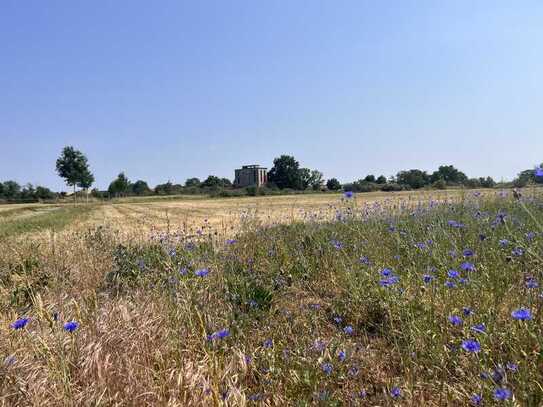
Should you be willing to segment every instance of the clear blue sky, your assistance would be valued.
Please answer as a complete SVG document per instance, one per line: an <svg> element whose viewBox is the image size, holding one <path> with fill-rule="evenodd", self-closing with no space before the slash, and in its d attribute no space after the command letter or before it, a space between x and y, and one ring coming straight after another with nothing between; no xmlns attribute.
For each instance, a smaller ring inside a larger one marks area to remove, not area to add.
<svg viewBox="0 0 543 407"><path fill-rule="evenodd" d="M391 175L402 169L419 168L431 171L441 164L453 164L470 175L510 179L521 170L543 161L543 4L540 0L512 1L435 0L367 1L251 1L154 1L1 0L0 11L0 179L43 184L56 189L66 188L53 167L62 146L73 145L87 154L99 187L105 187L123 169L131 180L144 179L151 185L169 180L182 183L188 177L212 174L233 178L233 169L244 163L257 163L270 167L275 156L285 153L294 155L303 165L323 171L326 177L349 181L370 173Z"/></svg>

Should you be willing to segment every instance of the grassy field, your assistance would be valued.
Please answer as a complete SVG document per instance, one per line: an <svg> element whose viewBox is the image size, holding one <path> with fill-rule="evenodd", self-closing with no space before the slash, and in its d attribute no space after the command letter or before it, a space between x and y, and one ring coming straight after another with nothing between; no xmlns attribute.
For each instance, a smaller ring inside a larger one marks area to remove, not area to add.
<svg viewBox="0 0 543 407"><path fill-rule="evenodd" d="M543 237L543 197L534 189L517 201L510 192L449 191L393 194L361 194L349 199L334 194L226 199L128 200L107 204L67 206L0 208L0 400L6 405L279 405L375 405L450 406L484 404L540 406L543 402L542 309L541 282Z"/></svg>

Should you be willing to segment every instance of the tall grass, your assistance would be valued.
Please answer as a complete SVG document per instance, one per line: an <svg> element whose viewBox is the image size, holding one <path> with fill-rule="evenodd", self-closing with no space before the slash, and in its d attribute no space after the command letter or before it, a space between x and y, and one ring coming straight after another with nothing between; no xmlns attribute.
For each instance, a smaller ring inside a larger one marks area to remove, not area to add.
<svg viewBox="0 0 543 407"><path fill-rule="evenodd" d="M6 358L0 372L0 400L9 405L389 405L467 405L478 402L536 406L543 404L541 265L543 202L538 195L517 201L506 195L487 198L469 195L461 203L431 202L391 205L375 204L358 206L355 199L345 199L330 211L331 217L307 218L307 222L267 227L247 218L243 233L218 245L212 231L194 239L178 231L153 235L146 241L120 242L115 232L104 228L75 233L67 232L46 245L26 241L13 244L5 240L0 256L0 356ZM25 315L31 319L22 329L10 329L10 324ZM75 320L81 325L72 334L63 329L64 322ZM519 309L530 311L531 319L514 319Z"/></svg>

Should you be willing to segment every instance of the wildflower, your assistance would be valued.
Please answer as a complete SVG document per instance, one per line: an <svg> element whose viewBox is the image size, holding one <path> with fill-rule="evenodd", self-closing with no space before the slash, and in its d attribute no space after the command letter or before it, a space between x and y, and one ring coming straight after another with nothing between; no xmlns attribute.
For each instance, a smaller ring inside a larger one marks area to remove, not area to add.
<svg viewBox="0 0 543 407"><path fill-rule="evenodd" d="M449 270L447 274L449 278L456 278L460 276L459 272L453 269Z"/></svg>
<svg viewBox="0 0 543 407"><path fill-rule="evenodd" d="M15 330L18 330L24 328L30 320L30 318L24 317L18 319L10 325L11 328Z"/></svg>
<svg viewBox="0 0 543 407"><path fill-rule="evenodd" d="M501 247L506 247L509 243L510 242L506 239L501 239L500 238L499 243Z"/></svg>
<svg viewBox="0 0 543 407"><path fill-rule="evenodd" d="M540 166L535 168L534 173L535 177L543 177L543 168Z"/></svg>
<svg viewBox="0 0 543 407"><path fill-rule="evenodd" d="M348 199L352 198L354 194L353 193L352 191L345 191L344 193L344 197Z"/></svg>
<svg viewBox="0 0 543 407"><path fill-rule="evenodd" d="M79 323L74 321L71 321L64 324L64 330L68 332L74 332L79 327Z"/></svg>
<svg viewBox="0 0 543 407"><path fill-rule="evenodd" d="M392 270L388 268L386 268L381 271L381 275L384 277L388 277L388 276L392 275Z"/></svg>
<svg viewBox="0 0 543 407"><path fill-rule="evenodd" d="M502 382L504 377L505 372L502 368L498 367L499 368L494 369L492 373L492 378L494 382L498 384Z"/></svg>
<svg viewBox="0 0 543 407"><path fill-rule="evenodd" d="M333 239L332 238L331 243L338 251L344 247L343 243L337 240Z"/></svg>
<svg viewBox="0 0 543 407"><path fill-rule="evenodd" d="M273 347L273 341L270 337L269 339L266 339L263 343L264 348L269 348Z"/></svg>
<svg viewBox="0 0 543 407"><path fill-rule="evenodd" d="M487 239L486 235L482 234L479 234L479 240L482 241L486 240Z"/></svg>
<svg viewBox="0 0 543 407"><path fill-rule="evenodd" d="M469 280L465 278L459 278L458 281L460 284L468 284L469 282Z"/></svg>
<svg viewBox="0 0 543 407"><path fill-rule="evenodd" d="M462 325L463 322L461 318L455 315L452 315L448 317L449 322L453 325L456 326Z"/></svg>
<svg viewBox="0 0 543 407"><path fill-rule="evenodd" d="M539 285L536 279L532 277L530 277L526 279L526 284L525 282L526 288L530 289L537 288Z"/></svg>
<svg viewBox="0 0 543 407"><path fill-rule="evenodd" d="M354 328L350 325L346 326L345 326L343 330L345 334L350 335L352 335L354 331Z"/></svg>
<svg viewBox="0 0 543 407"><path fill-rule="evenodd" d="M414 245L419 249L423 250L426 249L427 245L423 242L419 242Z"/></svg>
<svg viewBox="0 0 543 407"><path fill-rule="evenodd" d="M482 396L479 394L473 394L470 400L473 405L479 406L481 404L482 400Z"/></svg>
<svg viewBox="0 0 543 407"><path fill-rule="evenodd" d="M360 398L366 398L367 394L368 393L364 390L362 390L358 392L357 395Z"/></svg>
<svg viewBox="0 0 543 407"><path fill-rule="evenodd" d="M195 275L199 277L206 277L209 273L209 269L205 268L203 268L195 271Z"/></svg>
<svg viewBox="0 0 543 407"><path fill-rule="evenodd" d="M175 249L171 249L169 252L169 256L171 257L175 257L176 255L176 251Z"/></svg>
<svg viewBox="0 0 543 407"><path fill-rule="evenodd" d="M263 399L261 398L263 398L261 394L258 393L256 394L251 395L247 398L251 401L259 401Z"/></svg>
<svg viewBox="0 0 543 407"><path fill-rule="evenodd" d="M145 263L143 259L139 259L141 260L138 260L138 266L141 272L142 271L143 271L145 267Z"/></svg>
<svg viewBox="0 0 543 407"><path fill-rule="evenodd" d="M448 288L455 288L456 286L456 284L452 281L448 280L445 282L445 286Z"/></svg>
<svg viewBox="0 0 543 407"><path fill-rule="evenodd" d="M228 245L232 245L236 243L238 241L234 239L227 239L226 242Z"/></svg>
<svg viewBox="0 0 543 407"><path fill-rule="evenodd" d="M360 256L359 262L362 264L366 265L370 265L370 261L367 256L362 256L361 258Z"/></svg>
<svg viewBox="0 0 543 407"><path fill-rule="evenodd" d="M475 353L479 352L481 349L481 347L478 341L469 339L468 340L464 340L461 345L464 350L468 352Z"/></svg>
<svg viewBox="0 0 543 407"><path fill-rule="evenodd" d="M471 249L464 249L463 252L464 257L472 257L474 255L474 251Z"/></svg>
<svg viewBox="0 0 543 407"><path fill-rule="evenodd" d="M388 278L379 280L379 284L383 287L388 287L395 284L399 282L399 277L394 275L390 275Z"/></svg>
<svg viewBox="0 0 543 407"><path fill-rule="evenodd" d="M471 330L475 332L476 333L484 334L486 332L486 328L484 324L482 323L480 324L478 324L472 327L471 326Z"/></svg>
<svg viewBox="0 0 543 407"><path fill-rule="evenodd" d="M516 257L519 257L523 255L524 253L524 249L520 247L517 247L512 250L512 255Z"/></svg>
<svg viewBox="0 0 543 407"><path fill-rule="evenodd" d="M245 355L244 358L244 360L246 364L250 364L252 361L252 357L248 355Z"/></svg>
<svg viewBox="0 0 543 407"><path fill-rule="evenodd" d="M518 369L518 364L511 362L507 362L506 366L508 370L513 371L511 372L516 372Z"/></svg>
<svg viewBox="0 0 543 407"><path fill-rule="evenodd" d="M524 308L520 308L516 310L515 310L511 313L512 317L516 320L526 321L532 319L531 311L528 309Z"/></svg>
<svg viewBox="0 0 543 407"><path fill-rule="evenodd" d="M340 351L338 355L338 359L342 362L346 359L346 352L342 350L343 351Z"/></svg>
<svg viewBox="0 0 543 407"><path fill-rule="evenodd" d="M16 363L16 358L14 355L10 355L5 358L3 363L5 367L7 367L11 366Z"/></svg>
<svg viewBox="0 0 543 407"><path fill-rule="evenodd" d="M340 323L344 320L341 317L337 316L333 318L334 322L337 324L342 324Z"/></svg>
<svg viewBox="0 0 543 407"><path fill-rule="evenodd" d="M223 339L229 336L230 334L229 330L226 328L223 329L218 331L210 335L208 335L207 339L210 341L218 339Z"/></svg>
<svg viewBox="0 0 543 407"><path fill-rule="evenodd" d="M350 376L354 376L358 375L359 371L359 370L356 366L352 366L354 367L349 368L348 373Z"/></svg>
<svg viewBox="0 0 543 407"><path fill-rule="evenodd" d="M401 389L398 387L393 387L390 392L392 398L397 398L401 397Z"/></svg>
<svg viewBox="0 0 543 407"><path fill-rule="evenodd" d="M326 375L330 375L332 373L333 367L330 363L323 363L321 367L323 371Z"/></svg>
<svg viewBox="0 0 543 407"><path fill-rule="evenodd" d="M467 271L471 271L469 272L475 271L475 267L473 263L467 262L463 262L460 266L462 270Z"/></svg>
<svg viewBox="0 0 543 407"><path fill-rule="evenodd" d="M319 340L315 340L314 345L313 345L316 351L321 352L326 348L326 343L323 341Z"/></svg>
<svg viewBox="0 0 543 407"><path fill-rule="evenodd" d="M507 400L511 398L512 394L510 390L506 388L498 388L494 390L494 399L498 401L503 401Z"/></svg>
<svg viewBox="0 0 543 407"><path fill-rule="evenodd" d="M426 275L423 275L423 280L425 284L427 284L431 282L434 278L434 276L428 274L424 274Z"/></svg>
<svg viewBox="0 0 543 407"><path fill-rule="evenodd" d="M474 314L473 310L469 307L463 307L463 315L466 316L470 316Z"/></svg>
<svg viewBox="0 0 543 407"><path fill-rule="evenodd" d="M527 234L526 232L526 239L530 241L532 240L536 237L536 233L532 232L528 232Z"/></svg>

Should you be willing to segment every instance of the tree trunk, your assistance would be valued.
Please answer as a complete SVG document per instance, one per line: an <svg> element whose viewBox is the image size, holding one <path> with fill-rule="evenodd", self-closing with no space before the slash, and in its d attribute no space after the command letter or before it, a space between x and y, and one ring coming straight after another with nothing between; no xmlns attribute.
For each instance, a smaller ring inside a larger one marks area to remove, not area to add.
<svg viewBox="0 0 543 407"><path fill-rule="evenodd" d="M76 186L74 183L73 187L74 201L74 208L76 204Z"/></svg>

